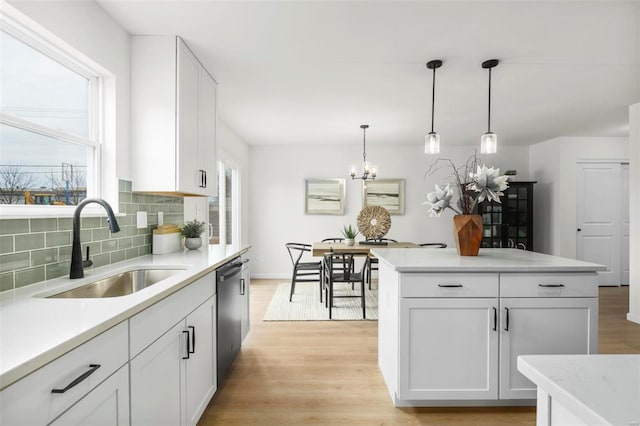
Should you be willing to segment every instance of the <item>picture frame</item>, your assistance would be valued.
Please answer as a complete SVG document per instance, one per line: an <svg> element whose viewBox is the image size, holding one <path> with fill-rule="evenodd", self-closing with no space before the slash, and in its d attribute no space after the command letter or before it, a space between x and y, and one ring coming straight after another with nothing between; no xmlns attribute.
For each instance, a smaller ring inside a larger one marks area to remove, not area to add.
<svg viewBox="0 0 640 426"><path fill-rule="evenodd" d="M345 209L345 179L305 179L305 187L304 210L305 214L317 214L340 215L344 215Z"/></svg>
<svg viewBox="0 0 640 426"><path fill-rule="evenodd" d="M404 215L405 209L404 195L405 179L375 179L377 180L363 181L362 202L363 208L369 206L382 206L392 215Z"/></svg>

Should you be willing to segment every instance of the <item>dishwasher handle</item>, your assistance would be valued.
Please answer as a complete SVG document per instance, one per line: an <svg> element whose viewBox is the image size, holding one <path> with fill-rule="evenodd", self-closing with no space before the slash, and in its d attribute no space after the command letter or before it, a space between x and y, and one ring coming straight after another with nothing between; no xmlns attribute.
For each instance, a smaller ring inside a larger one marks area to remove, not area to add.
<svg viewBox="0 0 640 426"><path fill-rule="evenodd" d="M224 282L240 274L242 267L242 262L233 262L224 266L218 270L217 278L219 282Z"/></svg>

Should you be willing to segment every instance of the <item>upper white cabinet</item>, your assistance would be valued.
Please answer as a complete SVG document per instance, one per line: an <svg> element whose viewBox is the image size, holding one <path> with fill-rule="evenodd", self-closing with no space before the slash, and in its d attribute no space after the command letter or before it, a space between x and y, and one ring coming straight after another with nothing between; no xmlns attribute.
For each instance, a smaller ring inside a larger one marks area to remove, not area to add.
<svg viewBox="0 0 640 426"><path fill-rule="evenodd" d="M166 192L208 196L214 195L216 186L215 131L216 121L216 83L180 37L172 36L133 36L132 41L132 190L143 192Z"/></svg>

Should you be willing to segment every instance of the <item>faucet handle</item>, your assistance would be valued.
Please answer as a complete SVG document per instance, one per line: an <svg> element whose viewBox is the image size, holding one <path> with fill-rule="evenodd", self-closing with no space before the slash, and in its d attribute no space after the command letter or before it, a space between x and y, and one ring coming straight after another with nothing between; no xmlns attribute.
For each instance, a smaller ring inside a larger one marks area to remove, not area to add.
<svg viewBox="0 0 640 426"><path fill-rule="evenodd" d="M90 251L90 246L87 245L86 252L86 259L82 261L83 268L89 267L93 265L92 259L91 261L89 257Z"/></svg>

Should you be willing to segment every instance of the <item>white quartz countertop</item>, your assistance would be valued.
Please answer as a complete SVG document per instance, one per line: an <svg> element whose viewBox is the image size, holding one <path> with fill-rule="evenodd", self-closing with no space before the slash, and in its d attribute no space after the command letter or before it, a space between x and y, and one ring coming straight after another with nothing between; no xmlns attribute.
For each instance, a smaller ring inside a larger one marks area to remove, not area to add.
<svg viewBox="0 0 640 426"><path fill-rule="evenodd" d="M518 357L518 370L531 380L541 389L587 424L602 425L640 425L640 355L531 355Z"/></svg>
<svg viewBox="0 0 640 426"><path fill-rule="evenodd" d="M376 248L372 249L372 254L398 272L560 272L590 272L606 270L606 266L576 260L516 249L494 249L486 248L480 249L478 256L459 256L455 248Z"/></svg>
<svg viewBox="0 0 640 426"><path fill-rule="evenodd" d="M250 246L226 251L219 246L210 246L196 250L138 257L127 261L86 271L83 279L70 280L67 276L0 293L0 390L146 308L174 293L197 279L249 250ZM81 299L59 298L48 299L44 297L137 267L150 267L185 269L162 281L130 295L119 297L92 299Z"/></svg>

